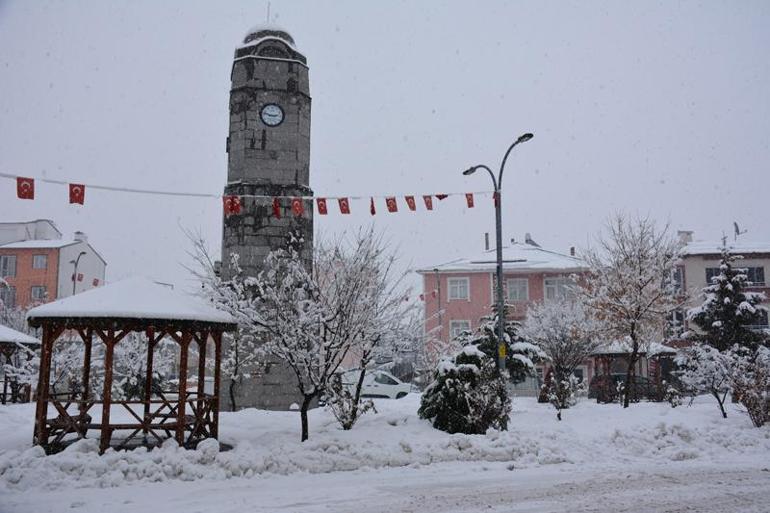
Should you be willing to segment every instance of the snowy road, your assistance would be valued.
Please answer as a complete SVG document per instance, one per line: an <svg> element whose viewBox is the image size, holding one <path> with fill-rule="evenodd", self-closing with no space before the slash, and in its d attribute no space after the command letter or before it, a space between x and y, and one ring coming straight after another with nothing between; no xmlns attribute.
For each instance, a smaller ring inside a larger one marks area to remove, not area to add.
<svg viewBox="0 0 770 513"><path fill-rule="evenodd" d="M476 512L625 512L629 513L720 512L770 512L770 470L758 468L714 468L680 463L627 472L587 471L573 465L542 468L508 470L505 464L472 464L452 463L414 469L395 469L231 480L215 482L173 482L137 485L108 489L66 490L13 494L2 498L1 513L94 512L109 511L113 513L152 511L168 513L224 513L263 512L317 513Z"/></svg>

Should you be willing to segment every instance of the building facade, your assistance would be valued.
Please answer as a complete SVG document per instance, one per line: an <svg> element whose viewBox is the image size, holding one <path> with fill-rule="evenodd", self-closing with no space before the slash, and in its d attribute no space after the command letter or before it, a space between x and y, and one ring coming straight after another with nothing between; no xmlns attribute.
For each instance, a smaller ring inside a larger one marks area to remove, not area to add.
<svg viewBox="0 0 770 513"><path fill-rule="evenodd" d="M36 221L13 223L0 223L0 279L0 299L4 306L12 308L18 307L25 308L35 304L51 301L90 289L105 284L106 262L102 257L88 242L86 235L76 231L72 238L64 238L51 220L36 220Z"/></svg>
<svg viewBox="0 0 770 513"><path fill-rule="evenodd" d="M226 279L233 276L232 256L237 254L239 265L245 276L257 276L263 267L266 256L273 250L285 248L295 236L301 255L307 266L312 265L313 221L313 205L310 199L301 200L300 209L293 198L313 196L309 184L311 98L309 87L309 72L305 56L299 52L291 35L283 29L271 25L252 28L235 52L231 76L229 130L226 146L228 157L228 177L224 194L240 196L242 203L241 214L224 217L222 252L222 276ZM289 368L278 361L267 365L263 371L236 386L238 406L285 410L302 401L296 389L296 379Z"/></svg>

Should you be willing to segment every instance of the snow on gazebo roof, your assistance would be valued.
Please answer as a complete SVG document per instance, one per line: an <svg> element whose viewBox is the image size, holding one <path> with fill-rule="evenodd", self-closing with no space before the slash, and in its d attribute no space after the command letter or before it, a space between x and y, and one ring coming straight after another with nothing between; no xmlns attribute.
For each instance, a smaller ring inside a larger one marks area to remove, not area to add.
<svg viewBox="0 0 770 513"><path fill-rule="evenodd" d="M0 344L5 343L16 343L26 345L40 345L40 341L33 337L3 325L0 325Z"/></svg>
<svg viewBox="0 0 770 513"><path fill-rule="evenodd" d="M610 343L602 345L592 352L592 356L630 354L632 351L632 345L626 340L615 340ZM653 356L665 354L674 354L678 351L671 347L658 342L651 342L646 349L640 347L639 354L652 357Z"/></svg>
<svg viewBox="0 0 770 513"><path fill-rule="evenodd" d="M109 284L33 308L27 314L27 320L31 322L36 319L47 318L92 318L166 320L236 324L235 319L227 313L219 310L202 300L177 291L166 285L160 284L143 277L134 277Z"/></svg>

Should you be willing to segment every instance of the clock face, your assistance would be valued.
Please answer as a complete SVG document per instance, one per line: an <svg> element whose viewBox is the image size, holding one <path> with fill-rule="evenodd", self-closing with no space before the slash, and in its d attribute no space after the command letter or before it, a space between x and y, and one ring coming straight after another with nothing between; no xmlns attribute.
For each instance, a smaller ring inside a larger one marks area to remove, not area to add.
<svg viewBox="0 0 770 513"><path fill-rule="evenodd" d="M284 119L284 111L279 105L275 104L267 104L261 109L260 116L264 124L272 127L280 125Z"/></svg>

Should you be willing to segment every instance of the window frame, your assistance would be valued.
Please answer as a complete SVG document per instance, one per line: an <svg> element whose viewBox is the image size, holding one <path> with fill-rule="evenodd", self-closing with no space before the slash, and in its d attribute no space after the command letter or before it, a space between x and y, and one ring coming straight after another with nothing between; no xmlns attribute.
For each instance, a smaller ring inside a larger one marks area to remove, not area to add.
<svg viewBox="0 0 770 513"><path fill-rule="evenodd" d="M48 254L32 254L32 269L44 270L48 270ZM40 261L41 258L44 265L42 267L36 265L36 262Z"/></svg>
<svg viewBox="0 0 770 513"><path fill-rule="evenodd" d="M0 278L15 278L17 275L17 261L18 263L17 255L0 255ZM4 264L4 262L10 262L11 264ZM12 269L12 273L8 271Z"/></svg>
<svg viewBox="0 0 770 513"><path fill-rule="evenodd" d="M0 298L6 308L15 308L17 303L17 290L15 286L11 285L0 287L0 294L6 297L10 297L11 300L9 301L1 297Z"/></svg>
<svg viewBox="0 0 770 513"><path fill-rule="evenodd" d="M47 287L44 285L34 285L30 287L30 297L31 301L45 301L47 298ZM42 289L42 297L36 297L35 291Z"/></svg>
<svg viewBox="0 0 770 513"><path fill-rule="evenodd" d="M451 319L449 322L449 334L450 340L454 340L458 335L464 331L471 331L472 327L470 320L458 319ZM455 327L453 327L454 324L458 324L463 322L463 328L456 331L456 334L453 335L453 331L455 331Z"/></svg>
<svg viewBox="0 0 770 513"><path fill-rule="evenodd" d="M511 278L506 278L505 283L506 288L505 293L506 300L510 302L525 302L529 301L529 278L513 277ZM511 287L511 282L524 283L524 298L513 298L511 293L514 288L519 291L519 287Z"/></svg>
<svg viewBox="0 0 770 513"><path fill-rule="evenodd" d="M543 278L543 301L555 301L570 299L570 293L568 286L575 283L568 277L561 275L555 276L547 276ZM549 279L557 282L555 286L555 292L554 297L550 298L548 296L548 289L554 286L548 284ZM561 289L565 292L560 295L559 292Z"/></svg>
<svg viewBox="0 0 770 513"><path fill-rule="evenodd" d="M745 268L747 279L747 287L765 287L766 285L764 269L764 266L758 265L753 266L746 266ZM760 273L762 280L758 281L751 280L750 275L750 271L754 271L755 279L758 269Z"/></svg>
<svg viewBox="0 0 770 513"><path fill-rule="evenodd" d="M470 277L447 277L447 301L470 301ZM464 283L465 289L465 297L453 297L453 282L457 283L460 282Z"/></svg>

